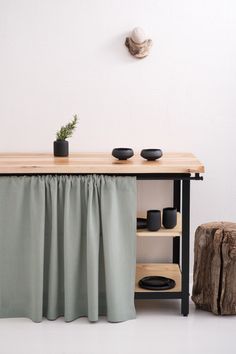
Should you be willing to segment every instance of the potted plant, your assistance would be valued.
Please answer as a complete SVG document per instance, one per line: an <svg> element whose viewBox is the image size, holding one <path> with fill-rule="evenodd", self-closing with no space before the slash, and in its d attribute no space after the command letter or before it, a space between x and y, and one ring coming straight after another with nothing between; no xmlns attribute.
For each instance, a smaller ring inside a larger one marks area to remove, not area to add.
<svg viewBox="0 0 236 354"><path fill-rule="evenodd" d="M78 119L77 115L74 115L72 120L66 125L61 127L61 128L56 134L56 141L54 141L54 156L61 157L67 157L69 154L69 144L67 140L66 139L72 136L77 124L78 120Z"/></svg>

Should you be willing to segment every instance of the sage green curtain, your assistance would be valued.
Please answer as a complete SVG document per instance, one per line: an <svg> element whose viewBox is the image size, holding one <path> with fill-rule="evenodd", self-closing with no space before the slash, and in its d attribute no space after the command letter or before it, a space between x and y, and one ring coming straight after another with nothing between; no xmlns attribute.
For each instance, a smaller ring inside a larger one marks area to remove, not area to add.
<svg viewBox="0 0 236 354"><path fill-rule="evenodd" d="M90 321L97 321L99 314L106 314L108 321L117 322L135 318L134 297L135 271L136 195L136 181L134 177L118 177L98 175L77 176L73 175L36 175L32 176L0 176L0 317L27 317L36 322L41 321L43 316L53 320L60 316L64 316L67 322L86 315Z"/></svg>

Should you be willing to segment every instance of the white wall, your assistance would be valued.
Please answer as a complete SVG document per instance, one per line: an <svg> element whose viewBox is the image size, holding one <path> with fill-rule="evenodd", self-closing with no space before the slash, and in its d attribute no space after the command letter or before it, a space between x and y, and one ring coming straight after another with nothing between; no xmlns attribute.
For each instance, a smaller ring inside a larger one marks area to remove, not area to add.
<svg viewBox="0 0 236 354"><path fill-rule="evenodd" d="M1 128L0 151L51 151L55 131L75 113L79 113L80 121L79 127L71 143L71 151L109 151L116 146L130 146L138 151L145 147L159 147L166 151L192 151L206 164L205 182L192 182L192 231L201 223L213 220L235 220L236 204L235 124L236 110L236 2L232 0L95 0L0 0L0 118ZM154 43L150 56L142 61L130 56L124 44L125 36L135 26L142 26L150 35ZM170 204L171 194L168 183L157 184L153 182L149 187L143 182L139 192L139 209L145 210L150 207L161 207ZM163 260L170 260L169 241L139 241L139 258L155 258L157 254ZM155 188L157 201L152 193ZM152 249L157 246L156 254Z"/></svg>

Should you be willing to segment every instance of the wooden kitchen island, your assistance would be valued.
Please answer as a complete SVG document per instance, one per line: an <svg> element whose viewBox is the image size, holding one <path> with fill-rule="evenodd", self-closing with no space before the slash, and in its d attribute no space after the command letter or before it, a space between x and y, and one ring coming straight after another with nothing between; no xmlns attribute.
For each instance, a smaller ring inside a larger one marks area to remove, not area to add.
<svg viewBox="0 0 236 354"><path fill-rule="evenodd" d="M139 180L169 180L173 181L173 205L178 209L178 223L174 229L166 229L162 228L156 232L151 232L147 230L137 230L137 237L173 237L173 263L163 264L156 263L148 264L150 263L137 264L135 296L136 299L181 299L181 313L186 317L189 312L189 236L190 214L190 184L191 180L203 180L201 174L204 173L204 166L192 153L165 153L161 159L154 161L146 161L137 154L129 160L124 161L120 161L112 157L110 153L88 153L71 153L68 158L55 157L51 154L47 153L0 153L0 175L27 175L50 174L97 174L131 176L135 176ZM154 291L141 289L138 285L138 281L144 276L150 275L163 275L174 279L176 283L175 288L165 291ZM180 245L182 250L182 256L180 262Z"/></svg>

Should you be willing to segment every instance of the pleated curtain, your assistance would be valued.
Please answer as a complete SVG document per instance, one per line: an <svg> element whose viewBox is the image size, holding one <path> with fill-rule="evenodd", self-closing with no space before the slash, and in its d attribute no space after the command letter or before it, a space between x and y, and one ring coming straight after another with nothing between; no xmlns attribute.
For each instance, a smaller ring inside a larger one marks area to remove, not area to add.
<svg viewBox="0 0 236 354"><path fill-rule="evenodd" d="M106 315L108 321L117 322L135 318L134 297L136 253L136 181L134 177L127 177L95 175L36 175L32 176L0 176L0 317L27 317L36 322L42 321L43 316L51 320L63 315L66 321L70 321L86 315L90 321L97 321L99 315Z"/></svg>

